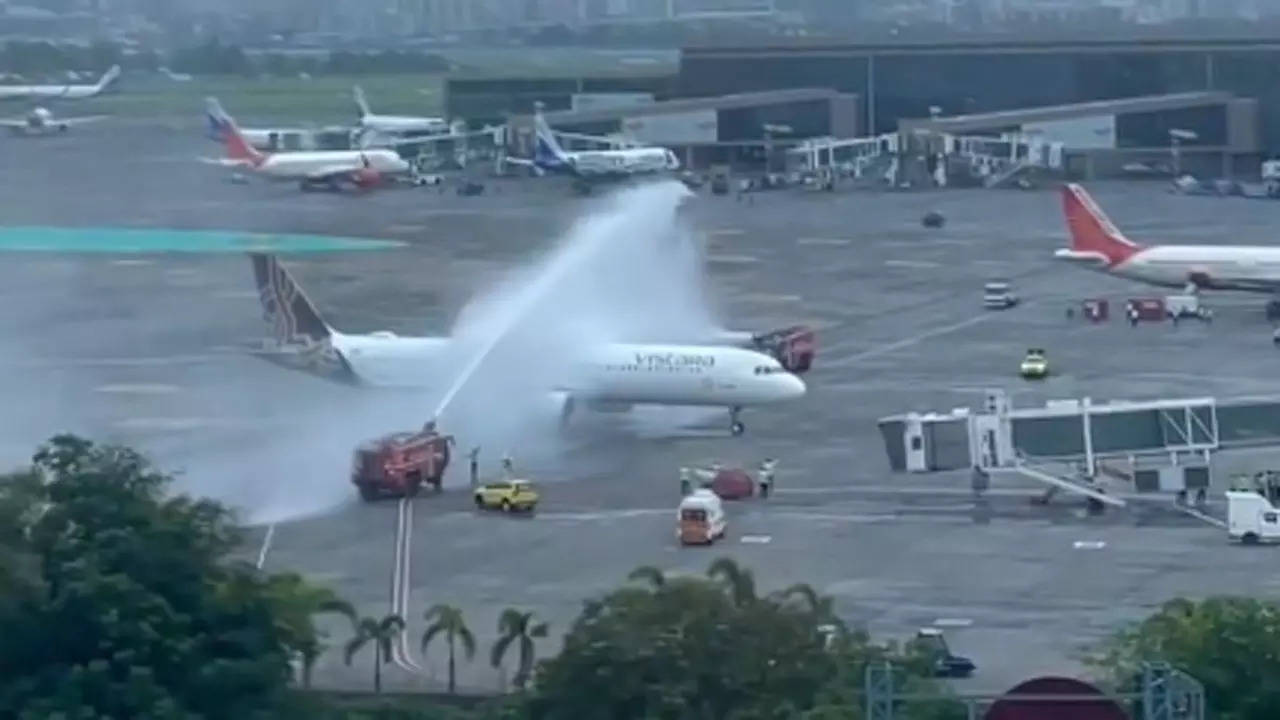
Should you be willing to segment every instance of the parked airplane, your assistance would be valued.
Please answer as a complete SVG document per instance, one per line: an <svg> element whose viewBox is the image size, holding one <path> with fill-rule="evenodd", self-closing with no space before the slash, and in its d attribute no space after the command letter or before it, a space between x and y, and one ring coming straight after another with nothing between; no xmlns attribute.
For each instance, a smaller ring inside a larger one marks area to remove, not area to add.
<svg viewBox="0 0 1280 720"><path fill-rule="evenodd" d="M105 118L104 115L69 118L56 118L48 109L41 107L36 107L29 114L22 118L0 119L0 127L8 128L13 134L22 135L44 135L65 132L72 126L95 122Z"/></svg>
<svg viewBox="0 0 1280 720"><path fill-rule="evenodd" d="M591 349L565 369L563 381L550 389L560 404L562 420L567 420L577 402L613 407L643 404L728 407L731 433L738 435L746 429L738 417L744 407L797 399L806 393L805 383L795 374L788 372L776 358L754 350L726 345L629 344L609 343ZM273 334L267 345L254 353L283 366L350 383L375 386L421 386L427 378L447 377L448 350L452 341L447 337L401 337L385 331L357 335L338 332L327 325L298 285L273 255L252 253L251 259L264 317Z"/></svg>
<svg viewBox="0 0 1280 720"><path fill-rule="evenodd" d="M97 96L105 90L119 77L121 70L118 65L114 65L93 85L77 85L73 84L59 85L14 85L6 86L0 85L0 100L51 99L83 99Z"/></svg>
<svg viewBox="0 0 1280 720"><path fill-rule="evenodd" d="M410 164L390 149L349 150L330 150L265 153L253 147L242 134L232 118L226 113L215 98L208 98L206 102L207 114L224 139L228 157L211 162L216 164L247 169L269 179L298 181L304 190L320 187L339 189L348 184L361 189L367 189L380 184L387 175L405 174L411 171Z"/></svg>
<svg viewBox="0 0 1280 720"><path fill-rule="evenodd" d="M532 160L508 158L508 162L532 166L542 172L568 174L583 179L628 177L643 174L677 171L680 167L680 162L671 150L658 147L641 147L612 150L564 151L542 113L539 107L535 112L535 152Z"/></svg>
<svg viewBox="0 0 1280 720"><path fill-rule="evenodd" d="M443 134L450 132L450 126L443 118L429 117L385 115L373 114L367 102L364 92L360 86L354 86L353 91L354 100L359 110L358 126L362 131L393 135L412 134Z"/></svg>
<svg viewBox="0 0 1280 720"><path fill-rule="evenodd" d="M1080 185L1067 184L1062 193L1064 212L1071 238L1071 248L1056 250L1055 258L1085 265L1121 277L1157 286L1182 288L1191 293L1201 289L1280 293L1280 247L1211 245L1164 245L1142 246L1126 238ZM1280 311L1280 302L1272 300L1267 308L1270 315L1272 304Z"/></svg>

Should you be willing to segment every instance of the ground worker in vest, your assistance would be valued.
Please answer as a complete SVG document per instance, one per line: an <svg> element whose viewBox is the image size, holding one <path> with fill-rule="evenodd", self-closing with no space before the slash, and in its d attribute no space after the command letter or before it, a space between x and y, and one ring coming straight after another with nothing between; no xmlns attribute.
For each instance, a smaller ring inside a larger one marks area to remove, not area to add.
<svg viewBox="0 0 1280 720"><path fill-rule="evenodd" d="M759 481L762 499L767 499L774 482L776 467L776 460L771 458L767 458L760 464L759 473Z"/></svg>

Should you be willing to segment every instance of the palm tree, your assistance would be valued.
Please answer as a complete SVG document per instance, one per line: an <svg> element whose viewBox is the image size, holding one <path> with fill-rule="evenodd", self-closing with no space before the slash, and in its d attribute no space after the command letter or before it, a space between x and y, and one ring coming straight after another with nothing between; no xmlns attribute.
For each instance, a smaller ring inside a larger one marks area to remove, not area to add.
<svg viewBox="0 0 1280 720"><path fill-rule="evenodd" d="M448 693L453 694L456 689L455 643L460 640L465 657L469 661L474 657L476 645L474 637L464 621L461 610L455 607L443 604L438 604L426 611L425 618L429 625L421 639L421 648L424 656L432 640L443 633L448 646Z"/></svg>
<svg viewBox="0 0 1280 720"><path fill-rule="evenodd" d="M300 575L289 573L272 576L269 581L270 594L279 608L281 619L294 635L295 649L301 660L303 686L309 688L314 664L327 647L320 641L325 635L314 627L315 616L326 614L335 614L347 618L354 630L357 625L357 618L354 608L328 588L309 584Z"/></svg>
<svg viewBox="0 0 1280 720"><path fill-rule="evenodd" d="M729 558L720 558L713 562L706 573L710 578L719 582L728 590L735 604L741 607L755 602L757 598L755 588L754 575L750 570L740 566L733 560Z"/></svg>
<svg viewBox="0 0 1280 720"><path fill-rule="evenodd" d="M404 631L406 625L403 618L393 613L379 619L368 617L361 619L356 627L356 634L345 646L345 663L350 665L355 654L367 643L373 641L375 648L374 683L377 694L381 692L381 665L390 661L393 641Z"/></svg>
<svg viewBox="0 0 1280 720"><path fill-rule="evenodd" d="M535 653L534 639L548 637L548 625L544 621L533 625L533 613L508 608L501 615L498 622L499 637L492 647L490 660L492 667L499 668L508 649L514 644L519 643L519 658L517 671L513 679L514 685L519 689L524 689L532 672Z"/></svg>
<svg viewBox="0 0 1280 720"><path fill-rule="evenodd" d="M628 574L627 580L639 582L649 585L652 590L657 591L661 590L665 587L667 578L662 570L654 566L647 565L636 568Z"/></svg>

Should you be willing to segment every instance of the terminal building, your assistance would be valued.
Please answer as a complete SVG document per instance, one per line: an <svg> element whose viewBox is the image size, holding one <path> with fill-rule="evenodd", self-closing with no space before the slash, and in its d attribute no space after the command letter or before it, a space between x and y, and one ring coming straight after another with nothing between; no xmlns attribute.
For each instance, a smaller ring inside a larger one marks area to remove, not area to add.
<svg viewBox="0 0 1280 720"><path fill-rule="evenodd" d="M898 129L902 134L943 133L955 136L1020 135L1063 144L1063 167L1066 176L1081 179L1122 174L1125 170L1230 177L1236 169L1257 168L1261 161L1261 128L1256 99L1238 98L1227 92L1191 92L961 115L899 120Z"/></svg>
<svg viewBox="0 0 1280 720"><path fill-rule="evenodd" d="M1261 115L1260 144L1264 150L1280 148L1280 83L1275 69L1280 66L1280 38L1208 38L1200 37L1133 40L1087 40L1059 41L971 40L936 43L834 44L801 39L765 47L704 45L682 49L676 94L690 96L813 86L820 77L824 86L864 97L868 134L893 131L901 118L929 118L934 107L940 115L967 115L1006 110L1192 92L1225 91L1237 96L1257 99Z"/></svg>

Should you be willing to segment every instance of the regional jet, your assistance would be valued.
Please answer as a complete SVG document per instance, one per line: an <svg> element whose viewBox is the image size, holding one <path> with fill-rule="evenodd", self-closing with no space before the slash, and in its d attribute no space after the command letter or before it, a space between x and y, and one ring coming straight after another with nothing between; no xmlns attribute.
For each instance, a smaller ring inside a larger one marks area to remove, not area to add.
<svg viewBox="0 0 1280 720"><path fill-rule="evenodd" d="M758 350L719 344L692 345L607 343L587 350L556 372L562 376L548 389L560 408L562 422L567 421L579 400L591 408L614 409L640 404L724 407L729 410L730 431L737 436L746 430L738 415L744 407L777 403L800 398L806 393L806 384L775 357ZM386 331L358 335L339 332L330 327L275 256L253 253L251 260L264 317L272 335L254 354L280 365L350 384L390 387L421 387L428 379L450 378L451 337L402 337ZM791 343L788 349L805 354L801 367L807 369L813 353L811 332L804 347Z"/></svg>
<svg viewBox="0 0 1280 720"><path fill-rule="evenodd" d="M83 99L97 96L105 90L119 77L121 70L118 65L113 65L101 78L95 85L77 85L73 84L61 85L12 85L8 86L0 85L0 100L55 99Z"/></svg>
<svg viewBox="0 0 1280 720"><path fill-rule="evenodd" d="M562 148L538 106L535 110L535 150L533 160L507 158L508 163L530 165L540 172L567 174L581 179L620 178L663 172L674 172L680 168L679 160L671 150L659 147L638 147L614 150L566 151Z"/></svg>
<svg viewBox="0 0 1280 720"><path fill-rule="evenodd" d="M260 151L247 141L232 118L226 113L215 98L206 98L207 113L211 123L218 123L227 151L227 158L208 161L224 166L246 169L268 179L298 181L304 190L322 187L337 189L350 185L360 189L368 189L382 183L386 176L408 174L412 167L394 151L387 149L312 151L267 153Z"/></svg>
<svg viewBox="0 0 1280 720"><path fill-rule="evenodd" d="M1280 294L1280 247L1212 245L1164 245L1142 246L1128 239L1114 224L1080 185L1068 184L1062 190L1063 209L1071 239L1071 247L1057 250L1054 258L1080 264L1117 276L1156 286L1185 289L1191 293L1201 289L1227 290Z"/></svg>
<svg viewBox="0 0 1280 720"><path fill-rule="evenodd" d="M26 117L6 119L0 119L0 127L8 128L15 135L45 135L66 132L70 127L94 122L104 119L104 115L67 118L56 118L48 109L41 107L35 107Z"/></svg>

